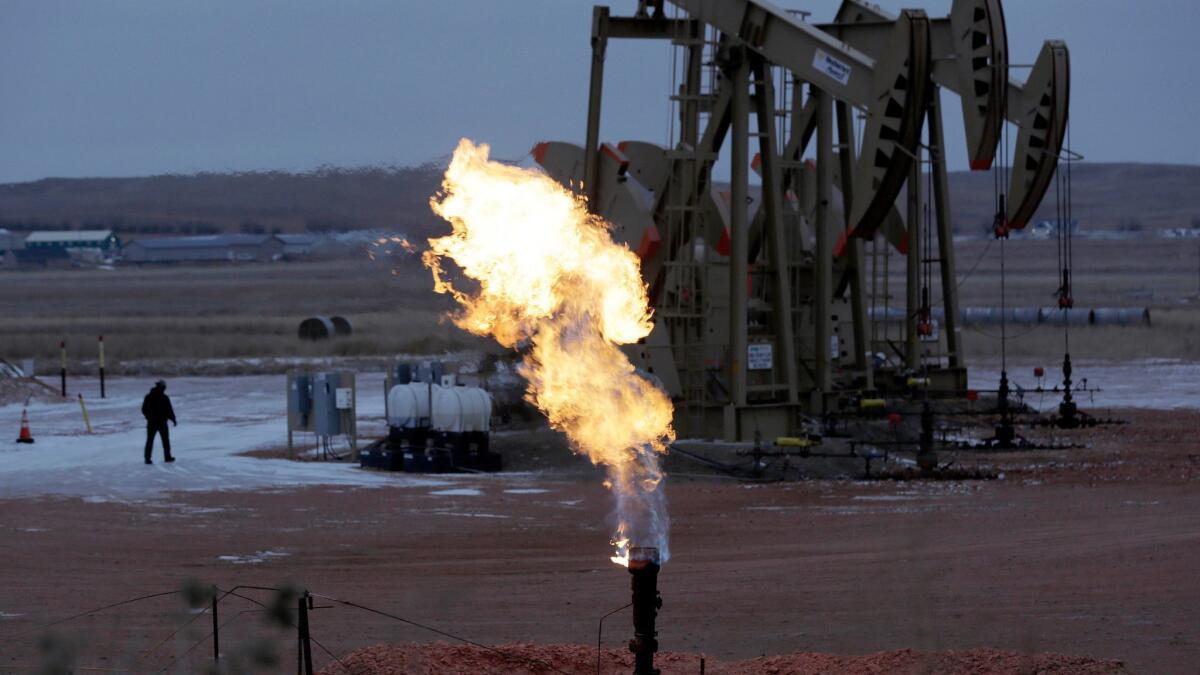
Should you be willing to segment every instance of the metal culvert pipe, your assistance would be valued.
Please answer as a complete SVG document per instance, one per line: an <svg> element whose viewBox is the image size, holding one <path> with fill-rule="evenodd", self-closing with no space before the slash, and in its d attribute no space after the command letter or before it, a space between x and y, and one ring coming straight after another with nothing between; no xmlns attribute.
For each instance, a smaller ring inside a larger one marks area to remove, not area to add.
<svg viewBox="0 0 1200 675"><path fill-rule="evenodd" d="M877 306L869 308L868 312L870 320L877 321L904 321L907 315L903 309L896 307L883 307Z"/></svg>
<svg viewBox="0 0 1200 675"><path fill-rule="evenodd" d="M1041 311L1037 308L1018 307L1002 309L998 307L967 307L960 310L960 316L964 325L997 325L1001 323L1002 319L1011 324L1035 324L1041 322Z"/></svg>
<svg viewBox="0 0 1200 675"><path fill-rule="evenodd" d="M328 317L320 316L314 316L303 320L299 325L298 330L298 335L299 339L313 341L328 339L336 334L336 329L334 324Z"/></svg>
<svg viewBox="0 0 1200 675"><path fill-rule="evenodd" d="M1151 325L1149 308L1141 307L1132 308L1097 308L1093 310L1093 323L1097 325L1113 325L1124 326Z"/></svg>
<svg viewBox="0 0 1200 675"><path fill-rule="evenodd" d="M1080 308L1065 310L1058 307L1044 307L1039 310L1042 323L1061 326L1065 324L1072 326L1083 326L1090 325L1094 322L1092 310Z"/></svg>
<svg viewBox="0 0 1200 675"><path fill-rule="evenodd" d="M1017 307L1008 309L1009 315L1009 319L1012 323L1019 324L1033 324L1040 323L1040 308Z"/></svg>
<svg viewBox="0 0 1200 675"><path fill-rule="evenodd" d="M965 307L960 310L960 316L961 320L964 325L970 325L995 323L999 323L999 317L998 310L993 312L994 308L980 307Z"/></svg>
<svg viewBox="0 0 1200 675"><path fill-rule="evenodd" d="M893 307L873 307L868 310L869 318L873 321L884 321L901 322L906 320L908 316L906 312L903 308ZM931 317L940 321L944 319L945 312L943 306L937 306L930 309Z"/></svg>
<svg viewBox="0 0 1200 675"><path fill-rule="evenodd" d="M341 316L333 316L329 318L333 325L336 336L343 337L352 335L353 329L349 320Z"/></svg>

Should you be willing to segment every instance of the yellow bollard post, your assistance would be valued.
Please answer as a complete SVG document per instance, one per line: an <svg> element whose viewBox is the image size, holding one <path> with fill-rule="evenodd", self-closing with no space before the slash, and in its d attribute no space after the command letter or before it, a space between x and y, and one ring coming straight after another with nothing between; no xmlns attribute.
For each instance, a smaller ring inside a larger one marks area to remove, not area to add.
<svg viewBox="0 0 1200 675"><path fill-rule="evenodd" d="M64 341L60 341L60 373L61 395L64 399L67 395L67 355L65 343L65 339Z"/></svg>
<svg viewBox="0 0 1200 675"><path fill-rule="evenodd" d="M105 356L103 336L101 334L98 338L99 370L99 378L100 396L102 399L106 397L105 382Z"/></svg>
<svg viewBox="0 0 1200 675"><path fill-rule="evenodd" d="M78 394L78 399L81 409L84 423L88 434L92 434L93 432L88 414L82 394Z"/></svg>

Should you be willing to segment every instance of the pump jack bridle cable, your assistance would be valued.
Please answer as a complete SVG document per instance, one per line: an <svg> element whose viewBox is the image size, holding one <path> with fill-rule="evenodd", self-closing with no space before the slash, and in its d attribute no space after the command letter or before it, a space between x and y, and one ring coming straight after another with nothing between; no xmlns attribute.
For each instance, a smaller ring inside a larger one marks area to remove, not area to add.
<svg viewBox="0 0 1200 675"><path fill-rule="evenodd" d="M1069 327L1070 323L1067 317L1073 305L1073 237L1072 226L1073 214L1072 191L1072 166L1075 156L1071 150L1070 129L1069 122L1066 131L1067 138L1066 155L1066 176L1061 182L1062 186L1061 191L1063 198L1061 228L1065 224L1065 231L1063 235L1063 254L1060 268L1062 276L1063 290L1066 300L1064 319L1064 354L1069 354L1070 347L1069 338Z"/></svg>
<svg viewBox="0 0 1200 675"><path fill-rule="evenodd" d="M923 318L932 328L932 308L933 264L934 260L933 251L933 217L932 208L934 183L932 165L934 148L927 146L926 154L929 158L930 165L926 173L926 189L924 193L923 214L923 263L921 269L921 307L924 314ZM937 148L937 153L942 153L941 148Z"/></svg>
<svg viewBox="0 0 1200 675"><path fill-rule="evenodd" d="M1000 243L1000 263L1001 277L1000 281L1001 303L1001 345L1002 371L1006 373L1007 311L1006 286L1007 286L1006 273L1005 241L1008 237L1009 233L1007 217L1007 201L1003 190L999 199L1004 221L1004 235ZM1010 183L1009 166L1009 125L1004 123L1004 143L999 164L1001 175L1001 186L1005 185Z"/></svg>

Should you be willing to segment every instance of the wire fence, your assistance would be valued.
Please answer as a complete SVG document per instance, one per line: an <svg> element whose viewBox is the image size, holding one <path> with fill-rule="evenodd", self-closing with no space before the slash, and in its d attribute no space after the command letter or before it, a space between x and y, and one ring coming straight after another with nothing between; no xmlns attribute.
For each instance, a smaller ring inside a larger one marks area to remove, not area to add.
<svg viewBox="0 0 1200 675"><path fill-rule="evenodd" d="M354 668L317 637L309 616L311 611L339 607L353 609L403 624L489 652L514 665L534 667L538 672L569 673L542 659L512 653L408 617L360 603L289 586L238 585L226 589L192 583L181 588L140 595L103 605L21 630L9 635L0 635L0 644L47 635L47 631L86 618L170 596L183 599L192 611L192 616L137 653L126 666L76 664L70 656L44 653L40 663L8 662L0 666L3 672L65 673L70 672L156 673L161 675L186 666L191 673L198 662L187 658L207 644L212 649L209 673L246 672L244 667L225 668L231 654L222 651L220 645L223 630L230 628L249 615L263 615L265 623L295 633L297 674L313 675L315 665L311 650L314 645L327 659L325 667L349 675L367 675L367 670ZM259 643L250 660L271 672L282 672L283 660ZM193 637L173 652L165 653L164 647L183 634L201 618L208 618L212 627L197 638ZM595 672L600 674L602 662L602 633L605 619L630 607L630 603L606 613L599 618L596 641ZM254 606L232 610L226 606L232 597ZM250 593L270 593L265 602ZM579 663L574 673L591 665ZM331 604L316 605L317 600Z"/></svg>

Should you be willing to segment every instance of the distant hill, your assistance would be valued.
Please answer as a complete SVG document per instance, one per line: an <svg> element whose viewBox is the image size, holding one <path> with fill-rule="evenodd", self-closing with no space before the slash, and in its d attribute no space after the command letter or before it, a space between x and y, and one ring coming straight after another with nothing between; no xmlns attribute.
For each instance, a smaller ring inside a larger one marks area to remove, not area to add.
<svg viewBox="0 0 1200 675"><path fill-rule="evenodd" d="M440 186L442 167L433 165L405 168L328 169L300 174L273 172L179 175L127 178L46 179L32 182L0 185L0 227L14 230L47 229L114 228L127 238L151 234L188 234L222 232L320 231L371 228L400 230L415 236L429 236L444 227L428 208L428 199ZM1081 162L1073 169L1074 215L1085 229L1189 227L1200 215L1200 166ZM993 218L992 172L956 172L950 175L953 221L960 232L982 231ZM1053 189L1036 219L1054 217Z"/></svg>
<svg viewBox="0 0 1200 675"><path fill-rule="evenodd" d="M255 233L347 230L367 228L394 229L417 234L432 230L437 221L427 206L430 196L440 187L443 167L429 165L405 168L325 169L307 173L259 172L221 174L209 173L126 178L45 179L32 182L0 185L0 229L21 230L40 228L112 228L126 236L150 234L202 234L220 232L251 232Z"/></svg>
<svg viewBox="0 0 1200 675"><path fill-rule="evenodd" d="M1194 218L1200 222L1200 166L1126 163L1099 163L1079 162L1072 169L1073 215L1084 229L1136 228L1137 223L1148 230L1191 226ZM954 172L950 177L953 222L963 231L989 228L994 216L993 181L992 171L980 172ZM1052 219L1055 212L1055 192L1053 184L1033 221Z"/></svg>

